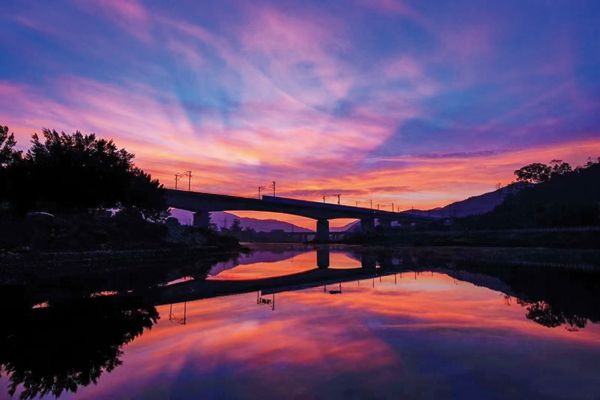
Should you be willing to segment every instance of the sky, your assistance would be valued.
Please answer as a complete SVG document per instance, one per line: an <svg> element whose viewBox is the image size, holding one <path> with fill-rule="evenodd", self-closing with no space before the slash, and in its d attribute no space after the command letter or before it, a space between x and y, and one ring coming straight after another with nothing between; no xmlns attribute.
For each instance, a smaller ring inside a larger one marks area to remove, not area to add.
<svg viewBox="0 0 600 400"><path fill-rule="evenodd" d="M368 206L371 200L383 209L432 208L489 191L514 179L513 171L526 163L562 159L577 165L600 155L600 2L593 0L414 1L402 0L290 1L200 1L78 0L43 2L4 0L0 6L0 124L10 126L22 148L28 148L30 135L45 128L98 134L136 154L135 163L159 179L167 187L174 187L174 173L192 170L192 190L256 197L258 187L277 182L277 195L311 200L337 202L336 193L344 204Z"/></svg>

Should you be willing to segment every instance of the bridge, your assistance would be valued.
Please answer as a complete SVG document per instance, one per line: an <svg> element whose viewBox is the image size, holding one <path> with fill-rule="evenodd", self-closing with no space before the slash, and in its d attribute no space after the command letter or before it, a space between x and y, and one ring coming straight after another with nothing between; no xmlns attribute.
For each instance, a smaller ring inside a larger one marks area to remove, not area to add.
<svg viewBox="0 0 600 400"><path fill-rule="evenodd" d="M389 227L393 221L401 222L431 220L431 218L407 212L392 212L367 208L301 200L289 198L263 195L261 199L169 189L165 189L165 194L167 206L194 212L193 224L197 226L208 227L210 220L210 212L243 210L272 212L302 216L316 220L316 235L315 240L319 242L329 242L329 220L339 218L360 219L362 231L369 231L374 228L376 218L381 225Z"/></svg>

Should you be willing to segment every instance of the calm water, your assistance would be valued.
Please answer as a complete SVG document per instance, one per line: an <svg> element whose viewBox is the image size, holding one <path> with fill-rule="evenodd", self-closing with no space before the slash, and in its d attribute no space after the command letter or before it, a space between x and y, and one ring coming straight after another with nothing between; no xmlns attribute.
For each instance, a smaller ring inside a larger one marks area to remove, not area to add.
<svg viewBox="0 0 600 400"><path fill-rule="evenodd" d="M207 272L166 278L143 294L114 295L115 291L98 291L82 300L65 299L39 303L36 308L4 321L0 398L9 396L11 382L16 385L15 398L55 392L63 398L101 399L268 398L382 398L489 398L600 398L600 294L597 274L568 271L543 271L520 268L467 266L404 254L365 254L355 248L336 247L326 250L274 246L233 261L215 265Z"/></svg>

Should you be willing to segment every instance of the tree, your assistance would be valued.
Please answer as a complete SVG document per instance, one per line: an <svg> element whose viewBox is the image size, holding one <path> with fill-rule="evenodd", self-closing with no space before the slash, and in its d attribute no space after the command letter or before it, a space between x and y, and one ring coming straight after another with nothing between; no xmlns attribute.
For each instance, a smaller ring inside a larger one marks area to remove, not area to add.
<svg viewBox="0 0 600 400"><path fill-rule="evenodd" d="M561 160L555 160L557 159L550 161L551 167L551 176L552 178L557 176L564 175L568 173L572 172L572 168L569 163L564 162Z"/></svg>
<svg viewBox="0 0 600 400"><path fill-rule="evenodd" d="M15 150L16 142L14 138L14 134L9 133L9 127L0 125L0 202L6 199L9 186L8 182L9 180L9 173L8 168L10 167L20 160L21 155L20 151Z"/></svg>
<svg viewBox="0 0 600 400"><path fill-rule="evenodd" d="M546 182L546 181L550 180L552 173L552 168L549 166L542 163L532 163L521 168L513 172L517 177L517 181L521 182L534 183Z"/></svg>
<svg viewBox="0 0 600 400"><path fill-rule="evenodd" d="M12 167L12 184L9 199L11 203L18 211L23 212L34 209L54 211L69 211L93 208L107 208L130 207L139 209L147 218L158 219L167 210L162 194L162 185L132 163L134 155L123 149L119 149L112 140L99 139L93 134L83 134L78 131L72 134L59 133L54 130L44 129L42 139L35 133L32 138L32 145L23 158Z"/></svg>
<svg viewBox="0 0 600 400"><path fill-rule="evenodd" d="M13 133L9 133L9 128L6 126L0 126L0 168L2 169L6 168L17 160L21 154L21 152L14 149L16 145L16 141Z"/></svg>

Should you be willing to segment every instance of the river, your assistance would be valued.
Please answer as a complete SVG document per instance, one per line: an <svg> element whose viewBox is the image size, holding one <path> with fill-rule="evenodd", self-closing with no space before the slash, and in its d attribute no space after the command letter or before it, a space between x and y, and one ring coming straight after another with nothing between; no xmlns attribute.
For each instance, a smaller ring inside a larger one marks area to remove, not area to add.
<svg viewBox="0 0 600 400"><path fill-rule="evenodd" d="M79 287L77 296L57 297L25 307L4 318L2 333L0 397L31 398L134 399L242 399L287 398L298 399L407 398L428 399L439 398L484 399L524 398L593 399L600 395L600 280L598 271L502 265L451 260L431 253L366 249L352 246L313 247L281 245L256 245L253 253L211 266L207 271L168 276L146 290L118 287L86 292Z"/></svg>

